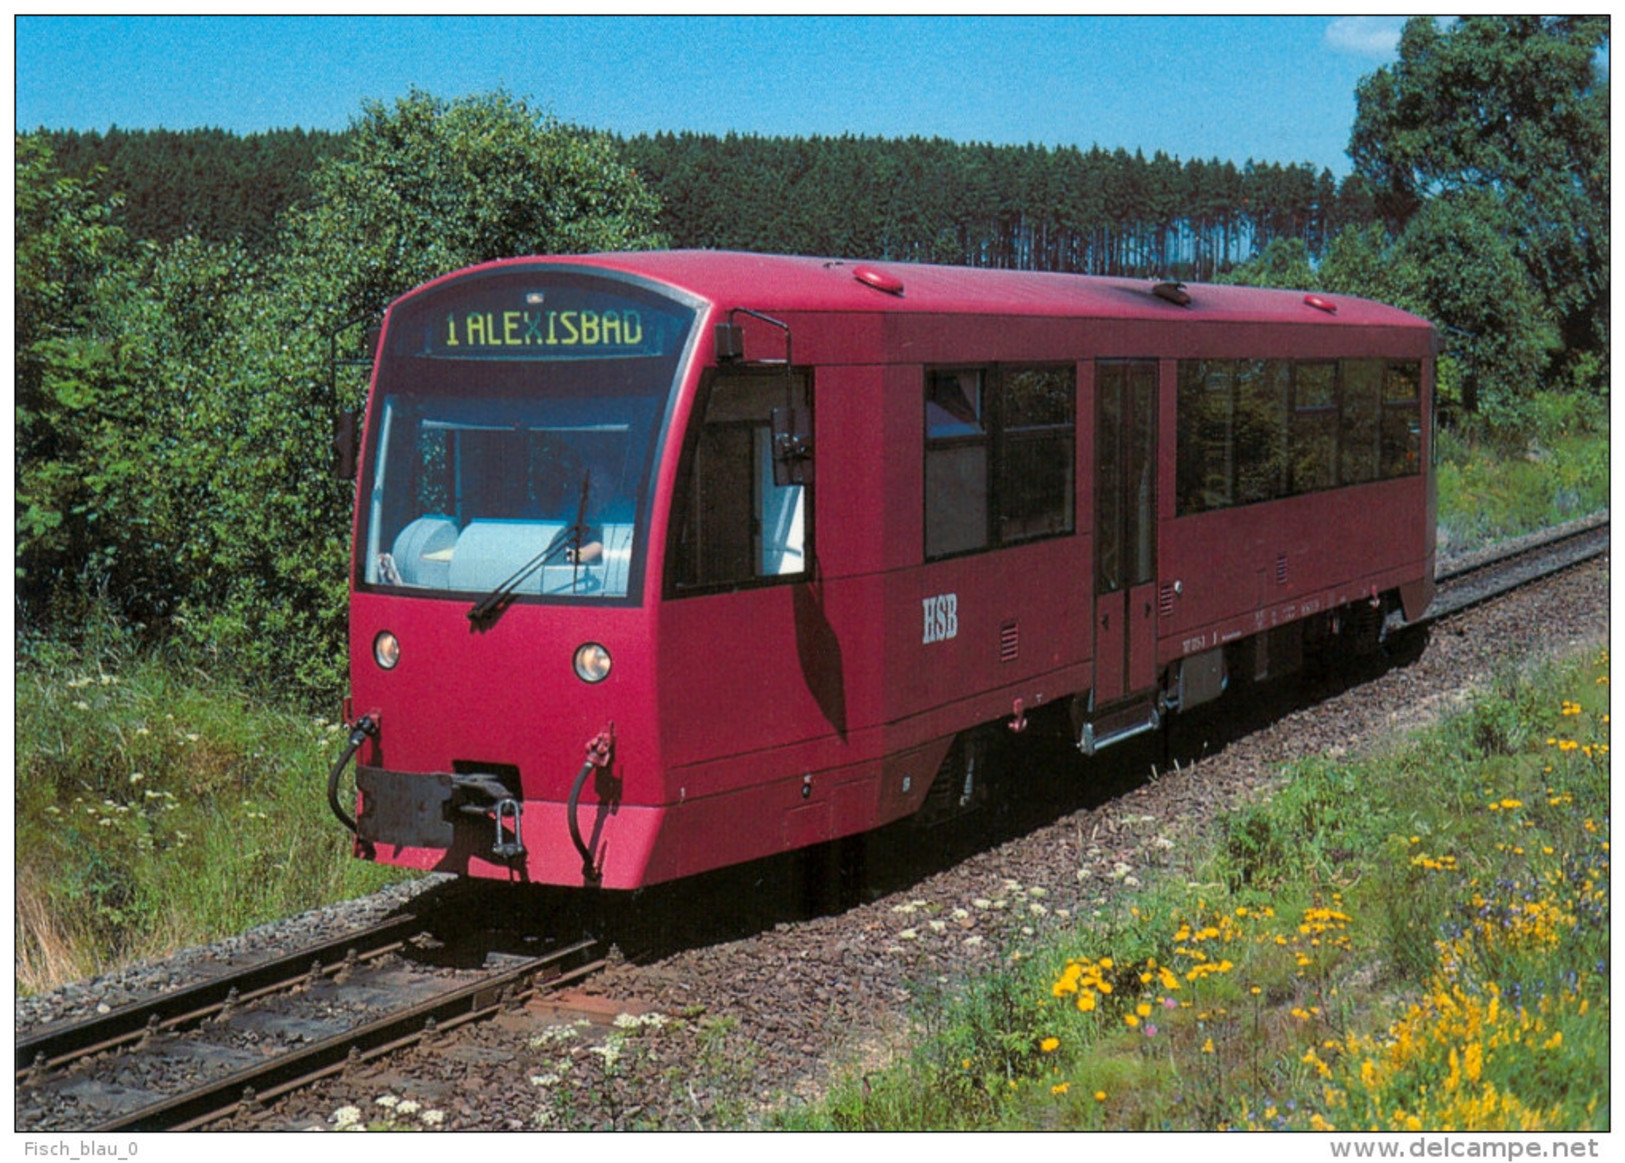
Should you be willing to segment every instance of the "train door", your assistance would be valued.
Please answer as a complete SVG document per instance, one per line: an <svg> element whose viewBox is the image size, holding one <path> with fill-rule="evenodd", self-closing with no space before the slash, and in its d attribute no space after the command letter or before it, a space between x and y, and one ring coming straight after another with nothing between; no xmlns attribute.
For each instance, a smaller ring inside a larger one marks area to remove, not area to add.
<svg viewBox="0 0 1625 1163"><path fill-rule="evenodd" d="M1147 689L1155 683L1156 539L1156 437L1158 414L1158 363L1149 361L1101 361L1096 368L1097 419L1095 439L1096 479L1095 647L1094 706L1099 707Z"/></svg>

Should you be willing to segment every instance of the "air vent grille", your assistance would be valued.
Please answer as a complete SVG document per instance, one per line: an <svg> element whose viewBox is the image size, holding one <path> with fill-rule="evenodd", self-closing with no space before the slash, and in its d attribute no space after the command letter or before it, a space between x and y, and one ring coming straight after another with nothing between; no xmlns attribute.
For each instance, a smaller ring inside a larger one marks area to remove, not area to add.
<svg viewBox="0 0 1625 1163"><path fill-rule="evenodd" d="M1278 554L1275 570L1277 585L1285 585L1287 581L1287 558L1285 554Z"/></svg>
<svg viewBox="0 0 1625 1163"><path fill-rule="evenodd" d="M1167 618L1173 616L1175 591L1171 583L1160 586L1159 593L1159 613L1161 617Z"/></svg>
<svg viewBox="0 0 1625 1163"><path fill-rule="evenodd" d="M999 657L1002 664L1016 660L1019 656L1020 644L1019 623L1009 623L1001 626L999 636Z"/></svg>

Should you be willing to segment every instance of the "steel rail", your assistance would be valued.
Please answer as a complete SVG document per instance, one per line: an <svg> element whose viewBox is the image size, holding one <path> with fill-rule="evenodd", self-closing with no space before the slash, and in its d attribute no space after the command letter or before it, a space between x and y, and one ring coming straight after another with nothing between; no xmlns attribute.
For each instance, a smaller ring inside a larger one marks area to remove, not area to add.
<svg viewBox="0 0 1625 1163"><path fill-rule="evenodd" d="M1513 539L1488 558L1435 573L1435 581L1440 584L1489 569L1519 556L1536 553L1564 543L1574 541L1608 528L1610 521L1608 512L1602 512L1574 522L1522 538Z"/></svg>
<svg viewBox="0 0 1625 1163"><path fill-rule="evenodd" d="M605 962L580 959L596 946L590 939L536 957L300 1049L293 1050L195 1088L123 1114L90 1128L93 1132L121 1131L192 1130L245 1108L250 1109L352 1066L396 1051L430 1036L487 1016L530 995L537 987L558 988L596 972Z"/></svg>
<svg viewBox="0 0 1625 1163"><path fill-rule="evenodd" d="M46 1030L15 1042L15 1070L19 1084L38 1071L60 1067L76 1060L139 1040L148 1033L172 1030L203 1021L230 1005L241 1004L288 988L309 976L318 962L327 973L336 973L344 964L373 959L398 950L424 926L416 915L404 914L363 930L274 959L232 971L216 978L115 1009L111 1013Z"/></svg>
<svg viewBox="0 0 1625 1163"><path fill-rule="evenodd" d="M1610 549L1609 525L1605 518L1599 522L1514 547L1492 558L1440 574L1436 580L1439 586L1433 602L1416 624L1428 624L1504 595L1522 587L1608 553ZM1483 585L1472 584L1478 578L1487 579Z"/></svg>

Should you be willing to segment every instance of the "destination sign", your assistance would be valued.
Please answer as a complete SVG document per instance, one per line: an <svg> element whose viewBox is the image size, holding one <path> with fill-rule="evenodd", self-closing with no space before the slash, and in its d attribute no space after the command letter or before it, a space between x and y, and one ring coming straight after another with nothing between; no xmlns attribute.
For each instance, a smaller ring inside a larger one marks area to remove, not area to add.
<svg viewBox="0 0 1625 1163"><path fill-rule="evenodd" d="M456 348L522 348L537 347L641 348L645 339L642 314L629 308L621 310L520 310L451 312L446 315L443 347L449 351Z"/></svg>
<svg viewBox="0 0 1625 1163"><path fill-rule="evenodd" d="M442 285L418 298L397 304L390 321L388 350L393 355L448 359L557 360L660 356L678 352L693 321L694 310L641 288L573 274L530 271L479 277Z"/></svg>

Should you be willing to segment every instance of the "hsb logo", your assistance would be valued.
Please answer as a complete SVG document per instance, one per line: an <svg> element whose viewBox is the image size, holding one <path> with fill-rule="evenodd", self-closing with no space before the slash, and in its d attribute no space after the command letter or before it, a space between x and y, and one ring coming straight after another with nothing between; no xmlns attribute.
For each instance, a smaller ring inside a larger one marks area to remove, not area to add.
<svg viewBox="0 0 1625 1163"><path fill-rule="evenodd" d="M923 599L924 636L923 643L928 644L955 638L958 631L957 608L957 595L952 593Z"/></svg>

